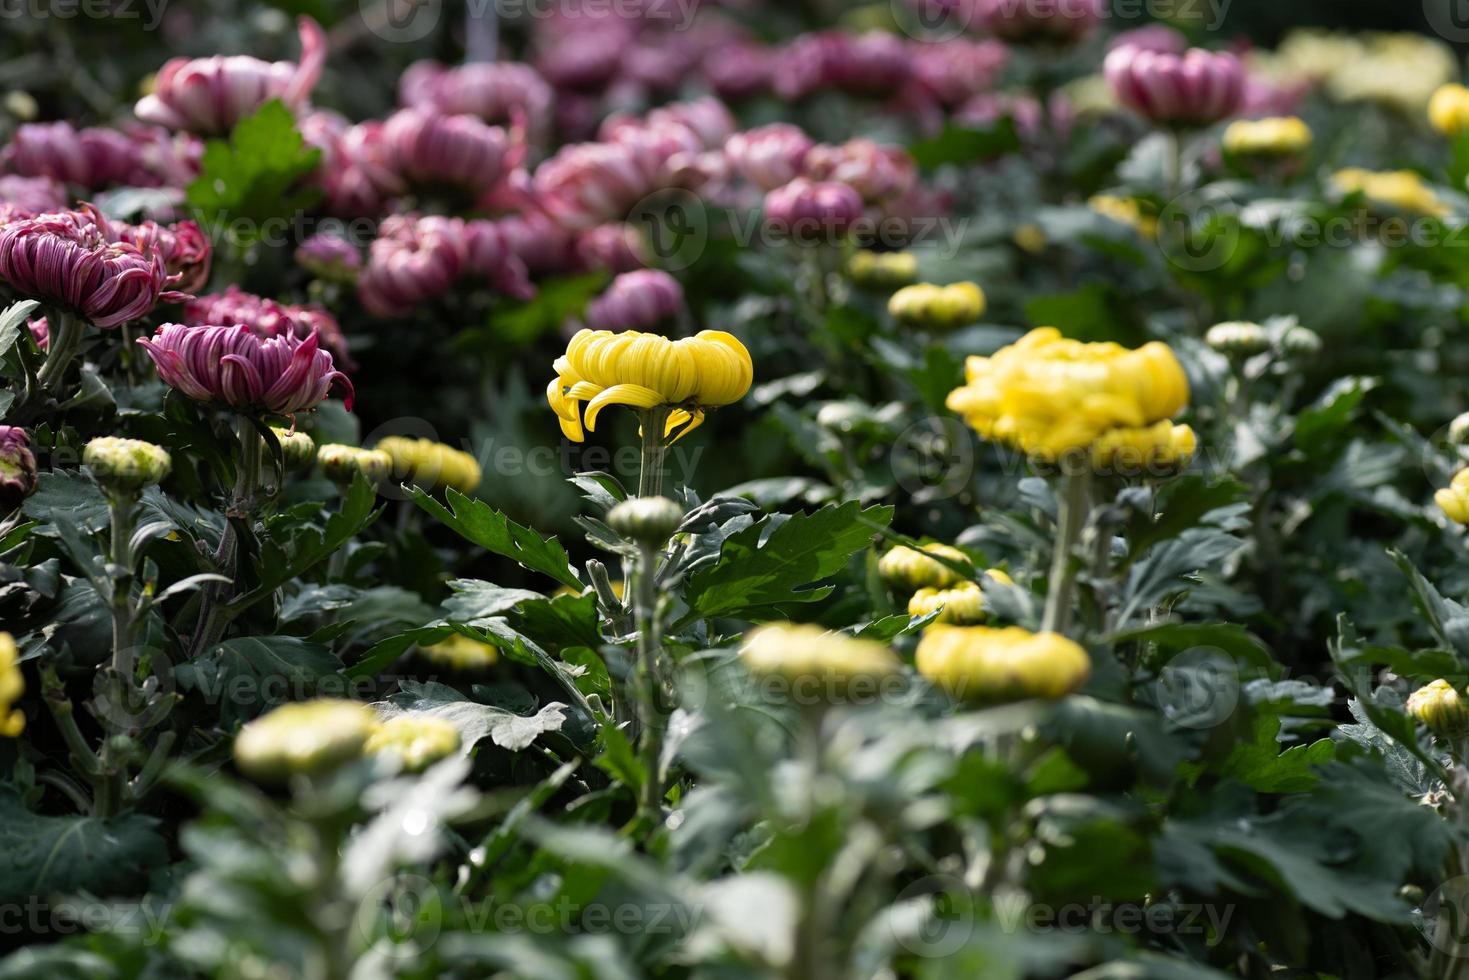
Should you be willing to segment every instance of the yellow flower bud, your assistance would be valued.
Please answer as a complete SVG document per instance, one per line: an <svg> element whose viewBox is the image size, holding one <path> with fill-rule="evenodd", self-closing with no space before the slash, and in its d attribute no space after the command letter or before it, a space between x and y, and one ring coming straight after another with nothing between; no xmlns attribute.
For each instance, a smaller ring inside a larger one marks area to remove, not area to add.
<svg viewBox="0 0 1469 980"><path fill-rule="evenodd" d="M1464 694L1444 679L1438 679L1412 693L1406 701L1406 710L1409 715L1419 721L1436 734L1453 737L1469 734L1469 704L1466 700Z"/></svg>
<svg viewBox="0 0 1469 980"><path fill-rule="evenodd" d="M1226 129L1223 136L1223 146L1227 155L1240 158L1275 158L1300 156L1310 149L1313 139L1312 132L1305 122L1296 116L1234 121Z"/></svg>
<svg viewBox="0 0 1469 980"><path fill-rule="evenodd" d="M948 330L974 322L982 315L986 307L985 297L979 286L972 282L962 282L944 286L921 282L896 291L889 299L888 310L894 318L905 324L937 330Z"/></svg>
<svg viewBox="0 0 1469 980"><path fill-rule="evenodd" d="M1092 445L1092 466L1095 473L1127 477L1162 477L1174 475L1187 467L1197 449L1196 435L1188 425L1163 421L1147 427L1123 427L1107 431Z"/></svg>
<svg viewBox="0 0 1469 980"><path fill-rule="evenodd" d="M1216 324L1208 329L1205 335L1205 343L1215 350L1225 353L1246 356L1260 353L1269 348L1270 342L1269 335L1265 328L1259 324L1245 321L1229 321Z"/></svg>
<svg viewBox="0 0 1469 980"><path fill-rule="evenodd" d="M316 458L326 476L339 484L349 484L358 473L370 482L379 483L386 480L392 468L392 459L386 452L339 444L324 444L318 448Z"/></svg>
<svg viewBox="0 0 1469 980"><path fill-rule="evenodd" d="M594 431L597 415L609 405L624 405L637 409L670 408L663 435L679 430L673 442L702 424L706 409L735 403L747 393L753 381L753 365L748 351L739 340L727 332L704 330L694 337L676 340L631 330L617 333L582 329L571 338L565 354L555 361L556 378L547 386L547 401L559 419L564 436L575 442L584 441L584 431ZM587 404L583 419L582 402Z"/></svg>
<svg viewBox="0 0 1469 980"><path fill-rule="evenodd" d="M955 547L937 543L924 544L921 551L900 545L893 548L879 559L878 568L880 576L894 591L909 592L924 587L947 588L963 580L962 576L950 567L927 556L939 555L965 565L970 565L968 556Z"/></svg>
<svg viewBox="0 0 1469 980"><path fill-rule="evenodd" d="M298 774L312 775L322 773L358 758L377 724L375 712L363 703L340 699L317 699L283 705L245 725L235 737L234 758L240 770L259 782L279 782Z"/></svg>
<svg viewBox="0 0 1469 980"><path fill-rule="evenodd" d="M25 725L25 716L15 705L25 691L24 679L19 666L19 651L10 633L0 632L0 737L17 737L23 732Z"/></svg>
<svg viewBox="0 0 1469 980"><path fill-rule="evenodd" d="M1012 241L1020 249L1030 255L1040 255L1045 249L1048 243L1044 232L1038 225L1028 223L1017 226L1012 233Z"/></svg>
<svg viewBox="0 0 1469 980"><path fill-rule="evenodd" d="M379 724L366 741L364 751L366 755L394 758L405 772L419 772L431 764L455 753L460 748L460 737L458 729L448 721L431 715L405 713L391 717Z"/></svg>
<svg viewBox="0 0 1469 980"><path fill-rule="evenodd" d="M433 663L458 671L472 671L486 668L495 664L499 659L498 650L492 645L454 632L444 639L435 643L419 645L419 653Z"/></svg>
<svg viewBox="0 0 1469 980"><path fill-rule="evenodd" d="M1434 500L1448 518L1458 523L1469 525L1469 469L1462 469L1453 477L1450 487L1436 491Z"/></svg>
<svg viewBox="0 0 1469 980"><path fill-rule="evenodd" d="M1052 461L1077 452L1087 452L1107 430L1144 427L1169 419L1186 407L1189 393L1187 377L1170 347L1157 341L1132 350L1113 343L1087 343L1065 338L1053 327L1040 327L988 357L970 356L966 362L966 384L950 393L946 403L984 438L1007 444L1041 460Z"/></svg>
<svg viewBox="0 0 1469 980"><path fill-rule="evenodd" d="M929 587L921 588L910 598L907 609L910 616L925 616L938 610L938 617L932 622L942 624L971 625L983 622L987 617L987 613L982 588L977 582L965 580L945 589ZM1014 585L1007 573L997 569L989 569L985 574L996 581L1006 585Z"/></svg>
<svg viewBox="0 0 1469 980"><path fill-rule="evenodd" d="M146 487L161 482L171 471L171 457L163 448L145 441L116 437L99 437L90 441L84 449L82 460L102 487L112 494L134 495Z"/></svg>
<svg viewBox="0 0 1469 980"><path fill-rule="evenodd" d="M911 284L917 278L917 263L915 255L908 252L889 252L883 253L861 250L852 255L847 264L848 275L857 286L873 290L894 289Z"/></svg>
<svg viewBox="0 0 1469 980"><path fill-rule="evenodd" d="M1450 83L1442 86L1433 93L1428 106L1428 117L1431 124L1435 129L1447 136L1454 137L1469 129L1469 88L1457 83Z"/></svg>
<svg viewBox="0 0 1469 980"><path fill-rule="evenodd" d="M285 469L290 470L299 470L309 467L316 458L317 448L310 436L303 432L289 430L277 427L270 427L281 448Z"/></svg>
<svg viewBox="0 0 1469 980"><path fill-rule="evenodd" d="M747 668L757 676L777 679L789 685L793 697L841 700L864 693L872 695L883 680L901 672L901 663L888 647L882 644L826 631L819 626L788 623L773 623L759 627L747 635L740 656Z"/></svg>
<svg viewBox="0 0 1469 980"><path fill-rule="evenodd" d="M915 662L919 673L960 701L991 702L1037 698L1058 699L1080 688L1090 676L1091 662L1084 648L1058 633L1032 633L1019 627L994 628L982 626L939 626L925 631L916 651Z"/></svg>
<svg viewBox="0 0 1469 980"><path fill-rule="evenodd" d="M1362 193L1369 203L1376 208L1444 218L1452 211L1422 179L1416 172L1406 170L1375 172L1360 168L1345 168L1332 175L1331 182L1340 194Z"/></svg>
<svg viewBox="0 0 1469 980"><path fill-rule="evenodd" d="M396 479L409 481L429 489L452 488L462 493L470 493L479 486L482 476L480 466L472 455L428 439L391 436L381 439L374 448L390 456L392 473Z"/></svg>

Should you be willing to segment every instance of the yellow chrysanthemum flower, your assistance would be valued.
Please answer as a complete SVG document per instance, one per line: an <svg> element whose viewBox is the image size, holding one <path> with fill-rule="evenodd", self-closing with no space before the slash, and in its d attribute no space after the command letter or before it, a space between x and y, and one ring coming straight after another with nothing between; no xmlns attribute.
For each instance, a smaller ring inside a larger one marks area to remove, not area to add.
<svg viewBox="0 0 1469 980"><path fill-rule="evenodd" d="M888 303L888 312L896 319L905 324L939 330L951 329L974 322L983 314L986 304L984 293L976 283L966 281L942 286L930 283L920 283L902 288L891 296Z"/></svg>
<svg viewBox="0 0 1469 980"><path fill-rule="evenodd" d="M1344 102L1373 102L1409 115L1421 114L1434 94L1441 86L1454 80L1460 71L1453 49L1442 42L1414 32L1367 34L1359 58L1339 63L1326 78L1325 89L1331 97Z"/></svg>
<svg viewBox="0 0 1469 980"><path fill-rule="evenodd" d="M392 473L397 479L408 480L427 488L451 488L463 493L470 493L479 486L482 478L481 468L473 456L449 446L424 438L389 436L378 441L375 449L390 456Z"/></svg>
<svg viewBox="0 0 1469 980"><path fill-rule="evenodd" d="M747 635L740 656L747 668L756 676L779 679L791 685L792 694L804 696L820 694L840 699L853 690L855 685L873 685L900 672L901 663L888 647L882 644L826 631L815 625L773 623L759 627Z"/></svg>
<svg viewBox="0 0 1469 980"><path fill-rule="evenodd" d="M1469 88L1459 83L1451 83L1442 86L1433 94L1428 107L1428 117L1431 125L1437 130L1447 136L1455 136L1469 129Z"/></svg>
<svg viewBox="0 0 1469 980"><path fill-rule="evenodd" d="M693 337L676 340L653 334L582 329L570 340L565 354L555 361L556 378L547 386L547 400L560 421L562 431L571 441L584 441L584 431L594 431L597 414L610 405L625 405L638 409L671 408L663 435L679 430L676 440L702 424L706 409L730 404L745 396L753 381L753 365L746 347L730 333L706 330ZM587 402L583 420L580 403Z"/></svg>
<svg viewBox="0 0 1469 980"><path fill-rule="evenodd" d="M1328 77L1347 66L1354 65L1367 55L1366 45L1356 37L1346 33L1304 28L1294 30L1287 34L1276 49L1275 58L1283 77L1315 82Z"/></svg>
<svg viewBox="0 0 1469 980"><path fill-rule="evenodd" d="M950 393L946 404L984 437L1005 443L1043 460L1054 461L1070 453L1087 450L1111 429L1147 427L1172 417L1186 406L1189 393L1187 377L1169 346L1155 341L1133 350L1114 343L1088 343L1064 338L1054 327L1040 327L988 357L970 356L966 362L966 384Z"/></svg>
<svg viewBox="0 0 1469 980"><path fill-rule="evenodd" d="M340 484L350 484L356 475L360 474L373 483L379 483L387 479L392 469L392 459L387 453L343 444L323 444L317 448L316 460L326 477Z"/></svg>
<svg viewBox="0 0 1469 980"><path fill-rule="evenodd" d="M359 757L368 739L378 725L376 715L367 705L351 700L323 698L283 705L245 725L235 737L234 755L237 766L251 778L266 782L278 782L291 775L321 773Z"/></svg>
<svg viewBox="0 0 1469 980"><path fill-rule="evenodd" d="M82 462L89 468L96 479L108 491L126 496L136 494L145 487L157 484L167 477L171 470L171 456L161 447L147 441L118 437L99 437L91 440L83 450Z"/></svg>
<svg viewBox="0 0 1469 980"><path fill-rule="evenodd" d="M878 252L859 250L852 255L847 264L847 273L856 285L871 289L888 289L906 286L917 278L917 259L911 252Z"/></svg>
<svg viewBox="0 0 1469 980"><path fill-rule="evenodd" d="M941 626L925 631L915 653L917 671L959 700L987 702L1040 698L1058 699L1080 688L1090 675L1091 661L1084 648L1062 635L1048 632L1034 633L1019 627Z"/></svg>
<svg viewBox="0 0 1469 980"><path fill-rule="evenodd" d="M965 565L971 564L969 558L958 548L938 543L928 543L919 550L900 545L894 547L879 559L878 570L884 581L895 590L909 592L924 587L947 588L963 580L962 576L949 566L933 559L929 555L939 555Z"/></svg>
<svg viewBox="0 0 1469 980"><path fill-rule="evenodd" d="M1122 476L1166 476L1174 474L1187 467L1197 449L1196 435L1190 426L1165 420L1146 427L1127 427L1110 430L1102 435L1092 447L1093 468L1098 473Z"/></svg>
<svg viewBox="0 0 1469 980"><path fill-rule="evenodd" d="M1438 490L1434 498L1437 504L1450 519L1460 524L1469 524L1469 467L1460 471L1453 477L1450 487Z"/></svg>
<svg viewBox="0 0 1469 980"><path fill-rule="evenodd" d="M1143 238L1151 240L1157 237L1158 229L1158 221L1156 217L1144 211L1142 203L1132 198L1106 194L1100 194L1090 197L1087 203L1091 210L1114 221L1132 227Z"/></svg>
<svg viewBox="0 0 1469 980"><path fill-rule="evenodd" d="M1469 734L1469 703L1463 693L1444 679L1439 679L1414 691L1407 700L1406 709L1408 714L1421 722L1432 731L1438 734L1452 736Z"/></svg>
<svg viewBox="0 0 1469 980"><path fill-rule="evenodd" d="M495 664L499 658L498 651L494 646L454 632L444 639L435 643L420 645L418 649L420 654L433 663L456 670L467 671L486 668Z"/></svg>
<svg viewBox="0 0 1469 980"><path fill-rule="evenodd" d="M447 720L429 715L405 713L391 717L379 724L366 741L364 753L371 756L394 757L406 772L419 772L429 765L458 751L460 744L459 730Z"/></svg>
<svg viewBox="0 0 1469 980"><path fill-rule="evenodd" d="M1282 157L1295 156L1305 153L1312 146L1313 134L1308 125L1297 116L1234 121L1226 129L1221 140L1226 154L1242 157Z"/></svg>
<svg viewBox="0 0 1469 980"><path fill-rule="evenodd" d="M19 651L10 633L0 632L0 737L17 737L23 732L25 725L25 716L15 705L25 691L25 684L19 665Z"/></svg>
<svg viewBox="0 0 1469 980"><path fill-rule="evenodd" d="M949 588L924 587L915 592L908 602L907 609L910 616L925 616L937 610L939 614L933 622L940 624L970 625L983 622L988 616L981 585L972 581L963 581ZM1013 586L1013 580L1004 572L998 569L988 569L985 574L999 583Z"/></svg>
<svg viewBox="0 0 1469 980"><path fill-rule="evenodd" d="M1345 168L1332 175L1331 182L1343 194L1361 192L1372 205L1418 214L1442 218L1450 214L1450 209L1423 180L1416 172L1406 170L1373 172L1362 168Z"/></svg>

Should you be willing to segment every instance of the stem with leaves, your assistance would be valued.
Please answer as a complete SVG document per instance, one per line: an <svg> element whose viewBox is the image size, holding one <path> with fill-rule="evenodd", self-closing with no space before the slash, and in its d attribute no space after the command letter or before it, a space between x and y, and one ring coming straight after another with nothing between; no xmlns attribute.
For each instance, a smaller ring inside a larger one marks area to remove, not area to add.
<svg viewBox="0 0 1469 980"><path fill-rule="evenodd" d="M248 521L253 513L261 464L263 441L250 419L241 414L237 419L236 426L240 451L237 463L236 484L226 512L226 521L213 559L214 569L238 580L236 556L238 549L236 521ZM190 658L197 657L219 640L228 621L223 606L229 597L230 585L210 587L204 598L199 618L200 625L191 647Z"/></svg>
<svg viewBox="0 0 1469 980"><path fill-rule="evenodd" d="M1087 522L1090 506L1091 472L1085 462L1063 461L1062 495L1058 503L1057 537L1050 570L1047 599L1042 624L1042 631L1066 633L1070 625L1078 565L1073 559L1073 553Z"/></svg>

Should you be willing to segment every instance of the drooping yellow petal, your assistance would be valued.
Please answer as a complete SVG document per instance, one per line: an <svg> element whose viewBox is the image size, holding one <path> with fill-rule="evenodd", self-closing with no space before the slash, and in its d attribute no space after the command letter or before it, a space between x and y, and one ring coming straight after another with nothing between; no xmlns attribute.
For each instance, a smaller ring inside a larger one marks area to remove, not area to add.
<svg viewBox="0 0 1469 980"><path fill-rule="evenodd" d="M670 445L676 442L683 437L697 428L704 422L705 414L702 409L696 409L691 413L681 413L689 417L689 423L670 441ZM671 431L671 425L668 430Z"/></svg>
<svg viewBox="0 0 1469 980"><path fill-rule="evenodd" d="M644 409L653 407L663 403L663 395L654 389L634 384L619 384L606 388L590 400L584 414L584 423L587 431L595 431L596 417L602 409L610 405L626 405L630 407Z"/></svg>

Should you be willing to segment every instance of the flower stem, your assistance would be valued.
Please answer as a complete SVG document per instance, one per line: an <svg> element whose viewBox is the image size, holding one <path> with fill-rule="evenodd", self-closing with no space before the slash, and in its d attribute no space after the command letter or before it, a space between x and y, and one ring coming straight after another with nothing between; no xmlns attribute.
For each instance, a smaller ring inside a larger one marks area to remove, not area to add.
<svg viewBox="0 0 1469 980"><path fill-rule="evenodd" d="M664 792L661 760L664 726L661 710L658 665L661 649L656 580L659 549L647 543L640 546L636 567L635 613L638 627L636 684L642 724L639 736L639 756L646 774L638 809L638 825L649 828L659 823Z"/></svg>
<svg viewBox="0 0 1469 980"><path fill-rule="evenodd" d="M109 496L111 534L108 558L113 586L111 601L112 641L111 670L117 674L120 683L130 684L130 672L124 673L125 653L131 649L132 606L131 595L133 562L130 541L134 500L118 496Z"/></svg>
<svg viewBox="0 0 1469 980"><path fill-rule="evenodd" d="M49 330L46 359L37 376L41 391L47 394L53 394L78 350L84 331L85 324L79 317L70 312L51 309L47 311Z"/></svg>
<svg viewBox="0 0 1469 980"><path fill-rule="evenodd" d="M263 443L248 417L239 415L236 424L240 448L235 487L226 512L226 520L213 560L215 568L222 574L237 576L236 559L238 547L235 520L248 520L253 510L255 492L259 475ZM222 583L211 587L205 597L199 619L200 625L190 651L190 659L197 657L220 639L227 621L222 609L232 587Z"/></svg>
<svg viewBox="0 0 1469 980"><path fill-rule="evenodd" d="M1056 542L1049 577L1049 587L1042 625L1042 631L1066 633L1070 625L1074 590L1078 569L1072 553L1086 524L1090 502L1091 470L1083 463L1067 463L1064 469L1063 486L1064 492L1059 504Z"/></svg>
<svg viewBox="0 0 1469 980"><path fill-rule="evenodd" d="M666 449L664 431L669 413L667 408L657 407L641 412L641 463L638 496L643 497L657 496L661 494L664 460Z"/></svg>
<svg viewBox="0 0 1469 980"><path fill-rule="evenodd" d="M1163 135L1165 140L1163 164L1163 180L1165 196L1171 199L1180 192L1181 188L1183 167L1182 162L1182 140L1178 130L1171 128L1164 128Z"/></svg>

